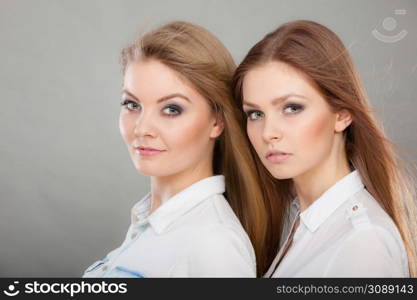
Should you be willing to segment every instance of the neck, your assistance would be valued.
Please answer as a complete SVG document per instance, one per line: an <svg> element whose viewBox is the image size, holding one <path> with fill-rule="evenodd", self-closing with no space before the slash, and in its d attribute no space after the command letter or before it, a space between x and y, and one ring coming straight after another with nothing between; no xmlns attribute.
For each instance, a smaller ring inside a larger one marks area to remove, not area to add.
<svg viewBox="0 0 417 300"><path fill-rule="evenodd" d="M178 193L184 189L201 180L208 177L213 176L213 172L210 160L210 164L205 163L195 168L178 173L167 176L155 176L151 177L151 203L150 214L154 211L164 203Z"/></svg>
<svg viewBox="0 0 417 300"><path fill-rule="evenodd" d="M332 151L337 154L331 153L327 159L318 166L294 178L293 179L295 191L300 203L300 211L304 211L327 190L345 176L351 172L345 151L341 148L340 151Z"/></svg>

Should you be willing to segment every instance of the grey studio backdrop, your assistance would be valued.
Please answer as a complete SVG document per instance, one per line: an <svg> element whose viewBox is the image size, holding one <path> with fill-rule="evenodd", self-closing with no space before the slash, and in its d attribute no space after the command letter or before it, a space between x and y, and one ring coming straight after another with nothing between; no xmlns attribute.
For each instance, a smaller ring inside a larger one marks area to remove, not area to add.
<svg viewBox="0 0 417 300"><path fill-rule="evenodd" d="M0 138L0 276L18 277L23 276L80 277L86 267L121 244L130 222L130 209L148 190L149 180L135 171L118 130L118 118L122 78L118 61L119 51L142 29L149 29L171 20L186 20L204 26L220 38L239 63L254 43L282 23L297 19L311 19L327 25L339 35L349 49L359 70L373 105L389 137L400 147L402 157L414 165L417 158L416 119L417 69L417 1L294 1L261 0L253 1L195 1L90 1L34 1L0 0Z"/></svg>

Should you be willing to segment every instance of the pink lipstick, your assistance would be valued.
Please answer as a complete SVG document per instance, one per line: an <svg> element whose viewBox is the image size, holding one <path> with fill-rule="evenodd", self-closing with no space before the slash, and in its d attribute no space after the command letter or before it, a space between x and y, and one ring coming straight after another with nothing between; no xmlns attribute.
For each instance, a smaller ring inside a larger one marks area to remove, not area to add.
<svg viewBox="0 0 417 300"><path fill-rule="evenodd" d="M135 148L136 153L137 153L141 156L153 156L161 153L165 151L166 150L161 150L149 147L144 147L140 146Z"/></svg>
<svg viewBox="0 0 417 300"><path fill-rule="evenodd" d="M266 153L265 158L272 163L281 163L287 160L292 154L277 150L270 150Z"/></svg>

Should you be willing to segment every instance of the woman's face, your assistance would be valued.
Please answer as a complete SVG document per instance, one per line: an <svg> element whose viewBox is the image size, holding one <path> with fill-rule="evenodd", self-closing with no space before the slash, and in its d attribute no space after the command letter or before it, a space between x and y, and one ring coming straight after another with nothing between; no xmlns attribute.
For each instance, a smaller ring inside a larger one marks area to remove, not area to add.
<svg viewBox="0 0 417 300"><path fill-rule="evenodd" d="M275 178L280 179L295 178L321 166L330 157L330 153L335 150L335 134L343 130L347 125L340 121L337 113L332 112L330 107L308 78L301 72L287 64L280 62L268 62L249 71L244 78L243 87L243 108L247 116L247 131L251 142L264 165Z"/></svg>
<svg viewBox="0 0 417 300"><path fill-rule="evenodd" d="M120 131L136 169L141 173L152 176L164 176L177 175L182 172L199 170L200 166L211 166L212 150L215 138L220 135L223 128L216 120L208 101L204 98L173 70L156 60L142 60L128 64L124 77L123 98L119 121Z"/></svg>

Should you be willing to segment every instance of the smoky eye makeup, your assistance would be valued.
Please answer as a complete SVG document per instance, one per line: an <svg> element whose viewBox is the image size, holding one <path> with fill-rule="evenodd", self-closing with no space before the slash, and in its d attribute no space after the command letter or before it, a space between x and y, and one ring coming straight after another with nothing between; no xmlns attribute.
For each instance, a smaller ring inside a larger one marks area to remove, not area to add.
<svg viewBox="0 0 417 300"><path fill-rule="evenodd" d="M287 102L289 103L285 103L282 107L282 113L288 115L293 115L297 114L301 112L305 109L305 105L299 103L293 102Z"/></svg>
<svg viewBox="0 0 417 300"><path fill-rule="evenodd" d="M127 108L129 110L134 110L140 108L140 105L134 101L127 99L125 99L119 104L123 107Z"/></svg>
<svg viewBox="0 0 417 300"><path fill-rule="evenodd" d="M160 109L161 114L164 116L172 117L177 116L183 113L185 109L184 110L183 105L175 103L174 99L166 99L162 98L158 100L154 103L155 104L150 103L150 109L153 105L157 105L156 106L155 108ZM142 104L137 100L131 100L130 97L122 96L122 101L120 105L130 111L137 110L142 110ZM182 99L182 96L177 98ZM188 99L187 97L187 101L189 101Z"/></svg>
<svg viewBox="0 0 417 300"><path fill-rule="evenodd" d="M263 114L262 112L258 110L251 109L246 111L245 110L245 114L248 120L253 121L260 119L262 116L263 118Z"/></svg>
<svg viewBox="0 0 417 300"><path fill-rule="evenodd" d="M170 117L174 117L180 115L184 111L183 107L177 104L172 103L163 106L162 111L163 114Z"/></svg>

